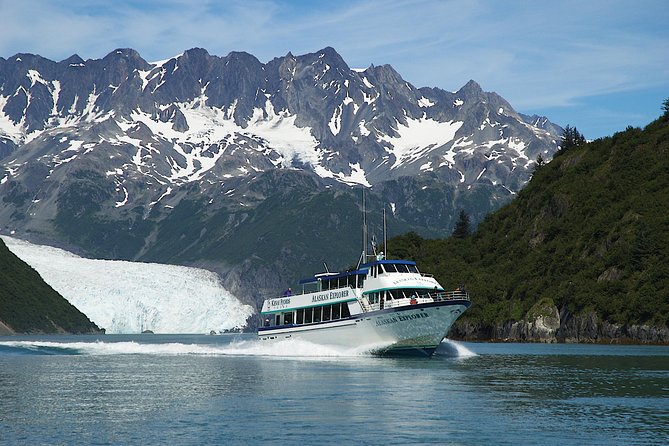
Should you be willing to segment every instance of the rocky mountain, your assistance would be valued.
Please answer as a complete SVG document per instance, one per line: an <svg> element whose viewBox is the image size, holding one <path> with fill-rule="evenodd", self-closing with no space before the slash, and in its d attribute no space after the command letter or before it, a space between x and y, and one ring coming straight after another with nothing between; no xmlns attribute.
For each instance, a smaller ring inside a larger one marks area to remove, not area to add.
<svg viewBox="0 0 669 446"><path fill-rule="evenodd" d="M556 151L561 129L545 118L518 114L508 102L471 81L456 92L412 86L389 65L352 70L333 48L326 48L312 54L278 57L264 64L248 53L234 52L224 57L212 56L202 49L192 49L168 60L148 63L133 49L119 49L98 60L83 60L75 55L58 63L29 53L0 59L0 219L1 231L42 243L59 245L90 256L196 264L240 277L239 264L272 264L262 282L240 285L245 289L272 286L295 273L281 270L286 258L313 263L313 249L333 250L336 264L359 250L359 187L369 188L371 210L387 205L392 215L391 230L415 230L426 236L448 235L460 208L467 210L475 223L516 194L531 177L537 155L549 160Z"/></svg>

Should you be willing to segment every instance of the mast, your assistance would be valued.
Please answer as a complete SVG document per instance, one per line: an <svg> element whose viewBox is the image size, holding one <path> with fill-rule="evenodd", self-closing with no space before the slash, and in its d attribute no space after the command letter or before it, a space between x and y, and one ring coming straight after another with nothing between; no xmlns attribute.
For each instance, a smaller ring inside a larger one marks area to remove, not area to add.
<svg viewBox="0 0 669 446"><path fill-rule="evenodd" d="M362 191L362 203L363 225L363 238L362 243L363 241L362 259L363 263L367 263L367 246L368 240L366 216L366 211L365 194L364 185Z"/></svg>

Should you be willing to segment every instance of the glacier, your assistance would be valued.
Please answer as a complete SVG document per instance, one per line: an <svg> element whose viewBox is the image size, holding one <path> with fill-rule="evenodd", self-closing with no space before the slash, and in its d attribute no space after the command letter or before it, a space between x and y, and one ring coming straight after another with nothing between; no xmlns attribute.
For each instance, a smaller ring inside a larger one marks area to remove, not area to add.
<svg viewBox="0 0 669 446"><path fill-rule="evenodd" d="M83 258L64 250L48 246L36 245L13 237L1 236L2 240L13 253L36 270L47 283L96 324L111 334L130 334L150 330L156 333L172 333L179 334L219 332L244 326L248 317L254 313L252 307L241 303L235 296L222 287L216 274L207 270L189 267L162 264Z"/></svg>

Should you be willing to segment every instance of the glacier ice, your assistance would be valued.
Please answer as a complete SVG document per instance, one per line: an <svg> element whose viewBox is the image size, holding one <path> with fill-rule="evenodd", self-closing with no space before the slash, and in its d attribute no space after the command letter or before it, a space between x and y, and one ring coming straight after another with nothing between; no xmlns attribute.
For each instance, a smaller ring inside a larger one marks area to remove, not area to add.
<svg viewBox="0 0 669 446"><path fill-rule="evenodd" d="M113 334L126 333L139 333L145 330L150 330L156 333L208 333L243 326L253 311L251 306L242 304L236 297L222 287L215 273L201 269L181 266L136 262L89 259L80 257L61 249L33 244L11 237L1 236L2 239L11 251L37 271L46 282L100 327Z"/></svg>

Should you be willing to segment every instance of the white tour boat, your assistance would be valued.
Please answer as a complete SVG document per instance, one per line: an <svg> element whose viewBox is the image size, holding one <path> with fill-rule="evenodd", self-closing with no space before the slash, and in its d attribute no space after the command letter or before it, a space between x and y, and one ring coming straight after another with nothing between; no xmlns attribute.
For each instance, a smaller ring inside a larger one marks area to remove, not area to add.
<svg viewBox="0 0 669 446"><path fill-rule="evenodd" d="M447 334L452 324L470 305L469 295L462 289L447 292L432 275L421 273L413 261L384 259L382 252L370 262L359 264L355 270L340 273L326 272L301 281L302 289L300 293L265 300L261 311L262 325L258 330L258 340L272 342L288 339L299 339L319 344L351 348L373 345L373 353L383 355L418 355L431 356ZM361 260L367 260L367 254L363 251Z"/></svg>

